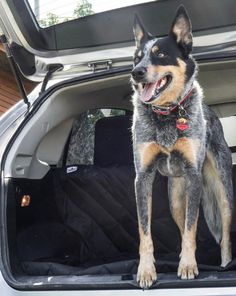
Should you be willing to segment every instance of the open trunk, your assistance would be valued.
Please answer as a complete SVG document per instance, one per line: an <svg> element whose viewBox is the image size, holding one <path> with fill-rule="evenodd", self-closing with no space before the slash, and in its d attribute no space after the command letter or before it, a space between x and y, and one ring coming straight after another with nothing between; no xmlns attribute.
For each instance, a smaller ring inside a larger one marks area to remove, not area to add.
<svg viewBox="0 0 236 296"><path fill-rule="evenodd" d="M13 189L17 192L14 202L16 222L14 230L9 237L12 246L10 250L15 251L18 263L16 268L14 259L11 266L17 271L29 276L88 275L120 275L125 279L132 279L137 272L138 258L138 232L134 191L134 170L132 165L113 165L104 167L99 165L83 166L76 166L77 171L69 173L71 167L53 169L41 180L13 180ZM155 182L154 189L152 230L154 243L156 251L156 266L159 273L159 279L165 279L164 275L172 272L176 273L178 265L181 245L179 231L172 219L169 210L166 178L158 176ZM236 258L225 268L220 268L220 249L209 232L201 212L198 225L197 260L200 271L208 271L200 275L200 279L208 277L213 273L227 275L226 271L236 270ZM22 196L28 194L31 198L30 206L21 208ZM236 256L236 232L232 231L233 256ZM236 181L236 172L234 168L234 184ZM15 242L18 247L14 250Z"/></svg>
<svg viewBox="0 0 236 296"><path fill-rule="evenodd" d="M14 285L34 289L100 288L137 287L135 279L138 265L138 246L139 242L134 187L135 173L133 163L131 132L132 106L130 100L131 95L128 72L109 75L98 74L96 78L78 82L74 79L56 88L52 88L34 109L34 116L29 116L23 124L5 158L4 176L6 183L5 191L7 232L6 241L7 248L6 255L9 271L14 281ZM232 229L232 237L233 261L225 268L220 268L220 249L209 232L201 210L197 235L197 258L200 274L196 280L179 280L176 274L181 244L179 231L172 219L169 209L166 178L157 174L153 190L153 208L152 229L158 275L158 280L154 287L177 287L220 286L235 285L236 275L236 222L234 218ZM235 61L201 63L200 81L205 89L207 101L221 117L234 118L236 112L235 87L230 82L236 71ZM233 171L233 182L236 187L236 167ZM224 125L230 135L229 131L230 123Z"/></svg>

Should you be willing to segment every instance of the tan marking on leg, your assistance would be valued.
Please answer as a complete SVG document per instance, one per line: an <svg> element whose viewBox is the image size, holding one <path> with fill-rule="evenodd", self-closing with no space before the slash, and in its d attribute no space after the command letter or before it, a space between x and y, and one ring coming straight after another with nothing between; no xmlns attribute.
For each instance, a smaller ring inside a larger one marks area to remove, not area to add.
<svg viewBox="0 0 236 296"><path fill-rule="evenodd" d="M153 253L154 249L153 250L153 245L151 235L151 226L152 208L152 199L150 196L148 199L148 218L147 233L145 234L142 227L140 223L139 224L140 245L139 248L140 255L142 255L146 253ZM140 219L139 220L140 222Z"/></svg>
<svg viewBox="0 0 236 296"><path fill-rule="evenodd" d="M145 143L139 144L139 149L141 165L141 168L147 168L152 162L161 150L159 145L154 142L148 142L150 143Z"/></svg>
<svg viewBox="0 0 236 296"><path fill-rule="evenodd" d="M156 156L159 152L160 151L158 146L155 142L152 142L148 143L144 143L139 145L139 150L141 163L141 167L143 168L147 168L152 162Z"/></svg>
<svg viewBox="0 0 236 296"><path fill-rule="evenodd" d="M230 232L232 216L232 211L229 206L224 187L220 178L220 174L219 174L213 154L209 151L207 151L206 156L204 163L204 168L203 170L206 180L210 180L210 184L207 185L213 185L214 189L210 188L209 192L212 192L214 190L213 198L215 195L217 201L221 216L222 230L222 237L220 245L221 247L221 266L224 267L232 260L231 244L230 237ZM212 184L212 180L214 180L214 184Z"/></svg>
<svg viewBox="0 0 236 296"><path fill-rule="evenodd" d="M155 265L154 264L155 261L153 253L153 243L150 234L146 235L142 233L140 236L140 258L137 275L137 280L139 283L140 287L145 288L146 288L150 287L157 278Z"/></svg>
<svg viewBox="0 0 236 296"><path fill-rule="evenodd" d="M172 148L172 151L176 150L183 154L186 159L193 165L196 166L197 164L197 155L200 144L199 140L196 139L192 139L184 137L179 139L178 139Z"/></svg>
<svg viewBox="0 0 236 296"><path fill-rule="evenodd" d="M152 102L153 105L164 106L169 105L176 101L177 99L181 94L184 88L185 83L186 67L186 63L182 61L182 60L178 58L177 60L179 65L175 66L169 66L171 65L163 66L160 65L156 66L152 65L148 67L147 72L147 79L151 81L157 77L161 77L169 73L172 75L172 80L170 85L157 99Z"/></svg>
<svg viewBox="0 0 236 296"><path fill-rule="evenodd" d="M168 155L173 151L176 150L182 153L187 160L193 165L196 166L197 164L197 157L198 149L200 145L199 141L200 140L183 137L183 138L178 139L172 147L168 148L166 148L154 142L151 142L139 144L138 148L140 156L141 168L146 168L152 163L155 158L160 152L164 153Z"/></svg>
<svg viewBox="0 0 236 296"><path fill-rule="evenodd" d="M181 257L178 269L178 276L182 279L193 279L199 274L196 260L195 256L196 246L196 234L198 215L197 215L196 219L190 230L188 230L187 223L186 219L185 222L185 227L184 232L182 238L182 246ZM186 204L186 210L187 208L187 202ZM187 212L186 215L187 217Z"/></svg>
<svg viewBox="0 0 236 296"><path fill-rule="evenodd" d="M141 257L146 255L149 254L153 254L154 251L153 244L150 231L149 230L147 234L146 235L143 231L141 226L139 226L140 243L139 248L139 252Z"/></svg>
<svg viewBox="0 0 236 296"><path fill-rule="evenodd" d="M224 267L228 265L228 263L232 261L232 255L231 246L230 233L231 219L232 219L231 215L232 215L227 206L223 205L222 206L221 214L222 218L222 239L220 244L221 248L221 266Z"/></svg>
<svg viewBox="0 0 236 296"><path fill-rule="evenodd" d="M140 287L145 288L149 288L157 278L155 265L154 264L155 260L154 255L153 256L154 250L153 243L151 235L151 220L152 204L152 200L151 196L148 200L148 232L145 234L141 225L139 224L140 245L139 248L140 260L138 268L137 276L137 280L139 283Z"/></svg>
<svg viewBox="0 0 236 296"><path fill-rule="evenodd" d="M185 212L186 196L183 196L184 192L183 193L183 188L185 185L185 181L183 177L177 177L172 179L172 188L171 192L172 192L170 205L171 211L173 218L177 225L180 231L181 237L182 237L184 232L185 216Z"/></svg>

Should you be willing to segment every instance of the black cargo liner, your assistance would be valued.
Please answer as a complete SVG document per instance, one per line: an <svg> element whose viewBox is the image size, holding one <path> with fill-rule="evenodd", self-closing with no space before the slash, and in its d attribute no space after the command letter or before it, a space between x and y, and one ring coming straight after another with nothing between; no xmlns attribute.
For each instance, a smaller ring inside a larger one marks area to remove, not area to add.
<svg viewBox="0 0 236 296"><path fill-rule="evenodd" d="M135 275L137 271L138 259L138 242L137 221L133 183L134 179L134 169L130 166L97 167L93 166L77 166L77 171L69 174L66 168L51 170L43 180L13 180L13 187L17 192L15 200L16 212L15 232L14 226L10 224L9 243L11 254L11 265L14 275L22 280L26 280L26 276L37 277L60 276L53 279L52 284L60 279L73 278L80 276L76 283L86 287L86 280L98 275L98 279L93 281L93 285L106 283L110 286L112 282L126 281L135 284ZM226 268L220 268L220 249L209 232L201 211L198 225L197 244L198 248L196 254L200 273L199 280L189 282L178 280L176 274L179 259L180 247L180 238L178 230L170 215L167 192L167 178L157 175L154 187L152 231L156 254L156 264L158 272L158 286L178 285L191 286L195 283L204 286L217 279L224 285L230 284L236 276L232 271L236 270L236 258ZM21 208L20 203L23 194L28 194L32 197L30 207ZM231 234L232 240L233 258L236 257L236 243L235 222L234 220ZM236 170L234 166L233 173L234 185L236 180ZM16 238L17 250L13 247ZM104 275L105 283L101 281ZM109 282L107 276L111 276ZM70 280L67 284L73 284Z"/></svg>

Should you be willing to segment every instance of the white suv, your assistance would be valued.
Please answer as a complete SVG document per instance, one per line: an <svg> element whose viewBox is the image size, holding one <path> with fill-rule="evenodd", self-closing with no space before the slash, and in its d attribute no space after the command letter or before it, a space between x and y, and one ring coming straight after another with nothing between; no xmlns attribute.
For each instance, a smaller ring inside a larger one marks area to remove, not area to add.
<svg viewBox="0 0 236 296"><path fill-rule="evenodd" d="M0 0L0 17L1 39L4 44L22 93L22 100L0 118L0 145L1 179L0 205L1 265L0 291L2 295L77 295L79 290L80 295L141 295L142 291L136 283L136 276L138 260L138 237L134 185L134 174L131 136L130 131L132 112L130 76L134 46L132 27L134 14L138 12L151 33L162 36L168 33L169 24L180 2L176 0L154 1L132 5L134 1L127 0L123 8L99 13L42 28L38 24L29 3L25 0ZM232 153L236 153L235 117L236 113L236 35L235 0L207 0L189 1L182 0L192 19L194 36L194 55L199 65L199 79L205 93L206 103L210 105L222 120L226 137ZM232 226L233 261L225 268L220 268L220 251L209 231L201 213L199 218L197 260L199 264L200 276L194 280L181 280L177 278L176 272L179 259L180 239L178 230L170 215L166 184L166 180L163 176L154 186L153 214L152 229L154 243L157 247L156 263L158 275L157 281L146 294L155 295L236 295L236 220ZM19 75L19 70L31 80L43 82L27 97ZM233 182L236 186L236 171L233 167Z"/></svg>

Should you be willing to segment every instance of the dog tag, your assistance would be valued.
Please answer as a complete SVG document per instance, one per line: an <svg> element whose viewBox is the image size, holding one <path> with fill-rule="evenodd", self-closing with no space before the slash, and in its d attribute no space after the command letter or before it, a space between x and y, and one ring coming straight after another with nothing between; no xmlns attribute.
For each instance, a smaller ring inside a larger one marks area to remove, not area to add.
<svg viewBox="0 0 236 296"><path fill-rule="evenodd" d="M182 118L178 118L176 121L176 128L182 131L183 131L189 128L188 121L186 118L180 117Z"/></svg>

